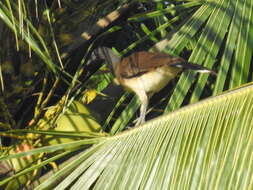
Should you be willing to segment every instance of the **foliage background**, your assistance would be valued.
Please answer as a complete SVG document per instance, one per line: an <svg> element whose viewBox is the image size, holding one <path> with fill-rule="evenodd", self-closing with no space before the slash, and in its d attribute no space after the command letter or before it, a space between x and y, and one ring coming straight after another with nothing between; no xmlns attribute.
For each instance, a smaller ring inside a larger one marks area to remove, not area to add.
<svg viewBox="0 0 253 190"><path fill-rule="evenodd" d="M0 27L1 59L0 72L1 94L0 100L1 160L6 161L28 155L40 155L19 170L13 166L15 175L4 176L0 185L5 185L17 177L37 170L31 179L21 183L31 188L35 186L40 189L53 187L61 177L69 175L57 188L87 189L91 188L98 189L104 186L109 189L123 188L128 189L138 188L143 189L169 187L173 189L234 189L250 189L252 185L252 152L249 148L252 143L251 131L252 127L250 116L252 112L251 84L244 85L252 80L252 20L253 2L249 0L200 0L148 1L72 1L68 0L56 1L6 1L0 2ZM112 84L112 76L107 67L100 61L88 63L90 51L99 46L112 47L118 55L125 56L137 50L161 51L183 57L192 62L200 64L217 71L218 76L200 75L189 71L182 74L172 82L163 90L152 98L147 118L151 119L162 114L170 114L147 123L143 127L120 133L133 125L139 105L137 98ZM82 150L86 150L71 159L70 163L39 187L35 179L45 175L52 175L51 170L61 163ZM97 124L83 124L68 115L73 113L83 118L91 117ZM75 130L67 133L67 124L58 124L61 117L70 118ZM85 111L77 106L70 108L74 100L84 103L89 109L94 110L96 114ZM59 142L48 147L47 136L59 137ZM29 144L29 150L17 151L17 147ZM188 116L182 116L180 111L171 112L192 103L181 112ZM214 96L211 100L193 104L210 96ZM215 96L234 87L236 91L227 91L223 96ZM12 150L18 154L7 156ZM54 130L58 126L64 126L61 130ZM239 153L246 148L245 153ZM53 161L57 162L48 166Z"/></svg>

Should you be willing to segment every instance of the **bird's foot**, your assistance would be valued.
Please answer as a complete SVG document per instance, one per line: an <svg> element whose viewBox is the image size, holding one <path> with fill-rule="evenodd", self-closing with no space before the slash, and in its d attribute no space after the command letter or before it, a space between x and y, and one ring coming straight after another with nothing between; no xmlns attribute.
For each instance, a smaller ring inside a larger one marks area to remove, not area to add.
<svg viewBox="0 0 253 190"><path fill-rule="evenodd" d="M137 122L136 122L135 126L137 126L141 125L145 123L145 118L140 118L142 117L138 118Z"/></svg>

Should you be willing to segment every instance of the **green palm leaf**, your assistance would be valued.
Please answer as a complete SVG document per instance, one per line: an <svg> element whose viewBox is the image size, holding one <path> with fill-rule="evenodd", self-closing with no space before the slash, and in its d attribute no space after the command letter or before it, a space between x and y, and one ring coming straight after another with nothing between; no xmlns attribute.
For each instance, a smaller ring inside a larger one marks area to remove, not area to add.
<svg viewBox="0 0 253 190"><path fill-rule="evenodd" d="M235 1L225 0L219 0L215 1L207 1L177 33L173 37L168 44L166 48L169 52L180 52L197 32L201 30L199 39L196 44L190 57L190 61L205 65L211 69L218 58L219 60L218 54L222 54L222 60L216 68L218 71L217 79L214 85L213 95L222 92L225 88L225 81L228 79L230 87L235 87L247 82L250 76L249 67L252 54L251 48L252 36L252 1L242 0ZM173 110L180 107L194 81L195 74L190 73L184 73L181 77L169 101L166 111ZM208 76L206 75L201 75L191 95L190 103L199 100L204 91L204 89ZM233 70L231 77L229 70ZM222 44L225 44L224 48L221 48Z"/></svg>
<svg viewBox="0 0 253 190"><path fill-rule="evenodd" d="M113 189L213 189L253 189L253 160L251 148L253 144L253 127L252 122L253 106L253 85L248 85L192 105L186 107L160 117L147 123L140 127L116 135L112 137L107 137L102 141L83 154L85 158L79 166L54 189L57 189L77 189ZM51 183L46 182L35 189L45 189ZM48 181L54 182L57 178L59 172L52 176ZM67 168L74 164L80 160L76 160L65 167ZM92 155L85 157L92 150Z"/></svg>

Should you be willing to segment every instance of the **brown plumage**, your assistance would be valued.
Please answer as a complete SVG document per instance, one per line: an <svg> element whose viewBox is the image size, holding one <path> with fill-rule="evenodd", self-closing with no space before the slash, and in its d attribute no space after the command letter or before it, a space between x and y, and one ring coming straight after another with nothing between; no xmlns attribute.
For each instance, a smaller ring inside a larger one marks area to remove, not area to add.
<svg viewBox="0 0 253 190"><path fill-rule="evenodd" d="M148 52L140 51L142 52L137 52L121 60L120 64L118 64L117 71L117 72L121 73L122 78L123 77L128 78L134 77L153 70L159 67L161 67L165 65L169 66L170 65L178 63L183 63L186 61L185 60L179 57L174 57L164 53L156 53Z"/></svg>

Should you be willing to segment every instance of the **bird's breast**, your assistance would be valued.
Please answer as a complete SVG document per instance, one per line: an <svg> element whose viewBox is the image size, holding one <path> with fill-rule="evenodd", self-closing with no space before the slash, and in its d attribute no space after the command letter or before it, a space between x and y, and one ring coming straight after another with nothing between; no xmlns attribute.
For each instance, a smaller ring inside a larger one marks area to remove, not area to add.
<svg viewBox="0 0 253 190"><path fill-rule="evenodd" d="M164 67L159 67L143 74L141 76L129 78L122 78L120 83L128 89L135 92L142 90L140 91L144 91L143 90L147 93L151 92L154 93L158 92L159 91L166 86L171 79L175 78L175 77L178 73L180 71L178 68Z"/></svg>

